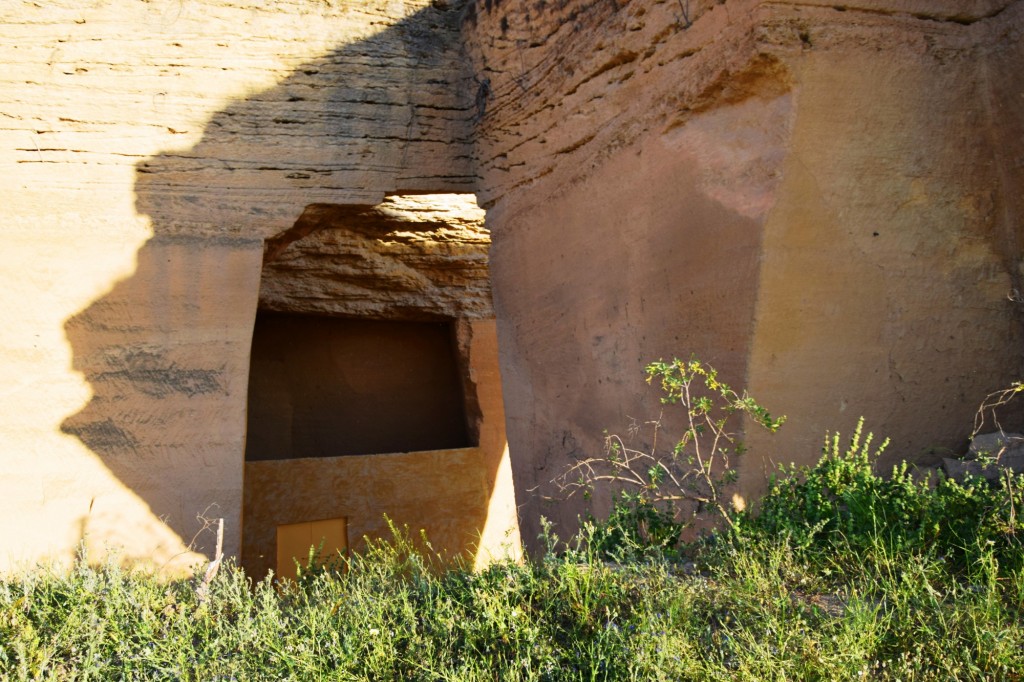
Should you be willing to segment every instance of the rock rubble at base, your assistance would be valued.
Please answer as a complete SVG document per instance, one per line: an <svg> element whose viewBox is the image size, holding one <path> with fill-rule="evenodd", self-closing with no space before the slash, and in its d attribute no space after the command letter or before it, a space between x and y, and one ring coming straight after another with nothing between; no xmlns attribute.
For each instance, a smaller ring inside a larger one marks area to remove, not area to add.
<svg viewBox="0 0 1024 682"><path fill-rule="evenodd" d="M942 468L948 477L961 482L972 476L980 476L991 482L995 482L1005 475L1007 470L1015 474L1024 474L1024 434L1016 433L993 432L977 435L972 439L969 449L962 459L950 458L943 458Z"/></svg>

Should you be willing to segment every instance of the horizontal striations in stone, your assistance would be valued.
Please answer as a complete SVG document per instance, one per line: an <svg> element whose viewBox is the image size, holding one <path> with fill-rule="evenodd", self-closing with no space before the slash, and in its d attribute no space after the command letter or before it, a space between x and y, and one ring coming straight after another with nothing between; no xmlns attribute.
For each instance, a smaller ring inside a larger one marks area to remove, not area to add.
<svg viewBox="0 0 1024 682"><path fill-rule="evenodd" d="M480 121L477 145L480 205L489 206L519 187L534 192L537 179L556 173L552 187L579 182L610 154L629 145L646 131L667 131L681 125L698 112L750 98L771 99L793 87L792 63L809 50L845 49L856 46L886 50L917 40L922 51L929 49L925 35L949 55L974 49L981 24L1000 20L1015 0L978 0L974 2L936 2L929 0L864 0L836 4L806 0L681 0L677 2L645 3L598 0L508 0L500 5L474 1L464 20L468 53L479 77L475 112Z"/></svg>
<svg viewBox="0 0 1024 682"><path fill-rule="evenodd" d="M259 302L262 309L284 312L368 317L382 319L427 319L488 318L493 316L488 269L489 234L484 227L484 216L471 195L424 195L416 196L390 196L382 204L371 206L318 204L309 206L294 227L267 241Z"/></svg>
<svg viewBox="0 0 1024 682"><path fill-rule="evenodd" d="M480 119L478 147L482 205L488 206L503 195L558 170L584 178L596 160L624 146L646 129L665 125L671 115L686 108L733 73L743 70L756 43L748 30L730 29L729 11L749 14L752 2L730 3L729 10L712 2L628 3L587 0L553 3L522 0L488 12L479 2L466 20L471 26L468 50L478 72L488 77L488 98L479 98L476 107ZM722 39L727 28L735 35Z"/></svg>
<svg viewBox="0 0 1024 682"><path fill-rule="evenodd" d="M292 223L305 206L315 202L380 201L385 194L398 191L474 191L472 77L459 43L459 7L421 0L323 2L318 0L266 3L250 1L204 0L198 3L6 3L0 9L0 58L7 66L0 76L0 177L12 191L37 191L43 181L49 189L71 192L93 183L115 188L132 181L138 212L152 218L156 232L171 221L218 223L248 221L253 235L263 238Z"/></svg>

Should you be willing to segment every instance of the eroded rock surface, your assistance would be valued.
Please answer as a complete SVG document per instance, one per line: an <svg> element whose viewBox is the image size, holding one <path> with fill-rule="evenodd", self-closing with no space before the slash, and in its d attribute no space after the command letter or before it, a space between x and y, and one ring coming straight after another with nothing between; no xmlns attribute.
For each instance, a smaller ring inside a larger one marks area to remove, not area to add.
<svg viewBox="0 0 1024 682"><path fill-rule="evenodd" d="M748 432L750 453L740 467L740 495L759 495L774 461L814 462L826 430L850 432L862 414L870 430L893 438L888 457L914 459L964 442L981 398L1017 378L1021 369L1022 309L1007 297L1021 290L1024 124L1019 101L1024 88L1024 3L1014 0L946 1L865 0L841 3L748 0L661 2L507 0L475 3L463 26L480 83L477 102L480 196L493 237L492 270L517 490L541 489L573 462L602 451L601 435L662 414L657 394L642 383L642 367L651 360L694 353L790 421L775 438ZM569 528L582 508L522 497L527 522L542 513ZM671 441L674 416L665 409L663 442ZM526 525L524 537L535 536L540 527Z"/></svg>
<svg viewBox="0 0 1024 682"><path fill-rule="evenodd" d="M0 333L0 439L3 451L0 570L47 557L72 557L83 541L98 560L107 547L121 547L124 558L187 571L215 539L196 515L225 518L225 551L236 555L240 546L242 474L249 350L259 295L264 239L288 230L312 204L374 205L399 192L465 192L474 190L472 74L460 48L460 11L450 4L425 0L345 0L137 2L15 2L0 5L0 142L0 193L5 212L0 318L10 322Z"/></svg>
<svg viewBox="0 0 1024 682"><path fill-rule="evenodd" d="M490 237L484 226L484 214L471 195L422 195L418 196L392 196L377 206L312 205L305 210L294 227L267 242L260 293L260 307L272 311L353 316L383 319L476 319L493 317L487 260Z"/></svg>
<svg viewBox="0 0 1024 682"><path fill-rule="evenodd" d="M959 481L964 481L968 476L983 477L991 483L999 484L1008 471L1014 474L1024 474L1024 434L1016 433L995 432L977 435L972 439L967 454L961 459L944 458L942 465L947 476Z"/></svg>
<svg viewBox="0 0 1024 682"><path fill-rule="evenodd" d="M13 2L1 7L0 176L5 211L0 338L0 434L5 439L0 496L13 512L0 515L0 568L47 556L70 556L80 541L125 545L130 557L188 565L187 543L207 552L197 515L216 503L227 522L227 551L238 550L248 354L256 308L386 318L486 318L491 312L483 269L488 250L477 220L431 215L407 195L474 192L487 210L491 268L511 451L527 538L536 537L541 512L568 528L583 509L568 505L544 509L530 490L549 481L576 459L601 452L603 434L659 415L658 395L643 384L642 367L652 359L695 353L790 422L771 442L751 432L738 493L756 496L773 461L811 462L825 430L850 432L861 414L870 430L893 437L892 458L960 446L980 398L1020 377L1024 156L1024 3L1020 0L427 0L111 2Z"/></svg>

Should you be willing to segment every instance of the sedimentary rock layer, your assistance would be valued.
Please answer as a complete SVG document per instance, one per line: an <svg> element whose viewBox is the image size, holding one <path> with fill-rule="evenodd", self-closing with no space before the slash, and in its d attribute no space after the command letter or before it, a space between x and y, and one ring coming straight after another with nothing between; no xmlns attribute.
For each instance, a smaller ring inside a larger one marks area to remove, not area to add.
<svg viewBox="0 0 1024 682"><path fill-rule="evenodd" d="M0 337L0 438L3 454L0 570L45 557L71 557L83 541L97 558L109 547L121 547L122 558L187 569L214 546L198 515L225 518L225 551L236 555L239 548L246 387L250 341L258 298L264 239L290 229L308 206L321 203L377 205L391 192L470 192L475 181L472 166L472 77L459 48L460 11L442 0L237 2L229 0L68 2L15 2L0 5L0 197L5 210Z"/></svg>
<svg viewBox="0 0 1024 682"><path fill-rule="evenodd" d="M314 205L306 208L294 227L267 242L260 293L260 308L273 311L407 320L468 318L477 319L493 317L487 259L490 237L484 226L484 213L476 204L473 195L422 195L414 196L392 196L377 206Z"/></svg>
<svg viewBox="0 0 1024 682"><path fill-rule="evenodd" d="M1019 377L1021 366L1021 229L1024 219L1024 3L1019 0L467 0L237 2L232 0L68 2L9 2L0 9L0 185L5 213L0 309L0 432L5 440L0 495L14 512L0 516L0 568L46 556L70 556L79 542L124 545L127 558L186 565L211 548L198 513L227 519L227 552L239 549L247 366L255 308L380 317L486 317L490 311L483 280L484 235L472 220L457 228L394 195L475 192L486 212L511 452L528 537L536 537L540 512L567 526L582 509L567 505L546 509L529 492L602 447L601 435L659 415L658 396L642 382L642 366L649 360L694 352L790 421L772 442L752 433L738 493L756 496L773 461L812 460L825 429L849 431L862 413L871 429L893 437L892 456L924 459L964 444L974 408L983 396ZM666 410L663 441L673 436L673 415Z"/></svg>
<svg viewBox="0 0 1024 682"><path fill-rule="evenodd" d="M740 466L742 496L760 493L773 462L814 459L826 428L850 432L861 414L871 429L894 438L890 456L929 459L931 451L961 447L977 405L988 392L1008 384L1021 371L1021 306L1009 299L1021 285L1022 83L1024 4L1011 0L940 2L884 0L836 3L744 0L659 2L506 0L474 3L463 25L481 86L477 105L480 196L494 240L491 261L517 491L545 485L579 457L601 453L604 430L624 432L632 420L657 419L662 409L642 381L642 365L652 359L695 353L791 421L772 440L750 432L751 452ZM544 509L535 496L520 499L527 521L542 512L569 527L581 508L562 505ZM666 409L661 443L671 439L674 416ZM524 538L539 530L527 523Z"/></svg>

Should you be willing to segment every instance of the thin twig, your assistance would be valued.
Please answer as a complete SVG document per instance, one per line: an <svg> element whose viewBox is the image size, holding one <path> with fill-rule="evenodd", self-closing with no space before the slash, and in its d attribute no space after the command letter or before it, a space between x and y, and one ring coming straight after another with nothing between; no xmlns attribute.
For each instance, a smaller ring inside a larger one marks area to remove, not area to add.
<svg viewBox="0 0 1024 682"><path fill-rule="evenodd" d="M206 569L204 576L196 591L197 596L197 600L200 606L205 604L209 598L209 594L210 586L218 571L223 559L223 551L224 519L220 517L217 521L217 535L216 550L213 558Z"/></svg>

